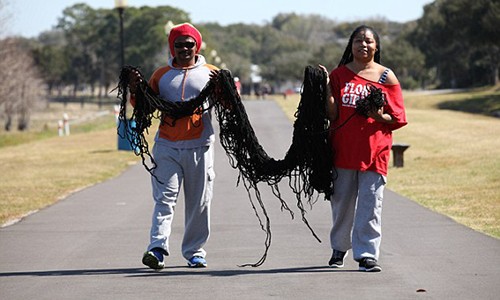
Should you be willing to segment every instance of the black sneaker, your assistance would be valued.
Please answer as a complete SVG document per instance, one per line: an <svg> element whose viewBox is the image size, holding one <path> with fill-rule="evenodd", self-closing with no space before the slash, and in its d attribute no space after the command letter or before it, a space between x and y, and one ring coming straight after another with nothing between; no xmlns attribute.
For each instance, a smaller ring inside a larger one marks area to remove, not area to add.
<svg viewBox="0 0 500 300"><path fill-rule="evenodd" d="M143 256L142 261L142 263L152 269L156 270L160 270L164 268L165 267L164 258L164 254L157 248L155 248L150 251L146 251Z"/></svg>
<svg viewBox="0 0 500 300"><path fill-rule="evenodd" d="M381 267L378 265L376 260L372 258L363 258L359 263L359 269L360 271L371 272L379 272L381 271Z"/></svg>
<svg viewBox="0 0 500 300"><path fill-rule="evenodd" d="M347 251L345 252L339 251L334 249L331 257L328 263L331 268L342 268L344 265L344 259L347 253Z"/></svg>

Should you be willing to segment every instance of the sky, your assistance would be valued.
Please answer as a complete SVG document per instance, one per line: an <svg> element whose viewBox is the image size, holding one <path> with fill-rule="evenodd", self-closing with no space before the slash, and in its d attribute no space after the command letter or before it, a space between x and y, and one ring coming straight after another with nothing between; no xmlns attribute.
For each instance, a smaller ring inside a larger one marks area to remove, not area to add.
<svg viewBox="0 0 500 300"><path fill-rule="evenodd" d="M315 14L320 15L332 20L340 22L382 17L391 21L406 22L420 18L423 13L423 6L434 1L430 0L413 0L409 1L397 0L304 0L248 0L244 1L223 0L128 0L128 5L132 7L169 5L186 11L190 16L192 23L211 22L217 22L224 26L231 24L239 23L263 25L270 22L274 16L280 13ZM6 11L8 21L4 25L8 35L19 35L30 38L36 37L42 32L52 29L62 15L62 10L77 3L85 3L93 8L114 8L115 0L0 0L5 5L1 12L4 19Z"/></svg>

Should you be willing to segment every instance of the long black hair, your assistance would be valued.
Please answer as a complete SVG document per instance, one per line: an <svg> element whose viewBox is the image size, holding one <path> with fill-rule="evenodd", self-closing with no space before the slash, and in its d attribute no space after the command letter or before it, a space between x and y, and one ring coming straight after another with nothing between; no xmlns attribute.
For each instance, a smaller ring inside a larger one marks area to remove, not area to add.
<svg viewBox="0 0 500 300"><path fill-rule="evenodd" d="M280 201L282 210L287 210L293 218L294 214L280 192L279 185L282 179L288 178L288 185L295 195L296 205L301 214L302 220L310 230L315 238L320 241L306 219L306 203L311 207L318 198L320 194L324 194L325 199L330 199L333 192L332 169L332 150L328 137L328 119L325 102L326 92L326 73L319 68L307 66L304 73L304 82L300 100L295 116L292 144L283 159L275 159L269 156L259 142L247 115L246 110L234 83L234 79L229 70L222 70L206 84L198 96L187 101L175 102L164 100L144 81L137 87L135 95L136 102L131 119L135 120L135 127L127 125L128 117L125 110L129 83L132 72L139 71L135 66L124 66L121 71L119 84L117 88L121 106L119 117L131 131L126 130L122 137L130 141L136 155L141 155L144 167L157 179L154 174L156 163L149 151L149 146L146 137L153 118L163 119L167 116L174 120L195 114L199 114L211 108L203 106L206 102L214 111L220 127L219 134L220 142L226 153L232 167L239 169L238 183L242 182L247 190L251 204L258 219L262 230L266 232L265 250L259 262L241 265L256 267L263 264L271 244L271 233L270 220L257 184L263 182L270 186L273 193ZM250 190L255 191L255 199L250 195Z"/></svg>
<svg viewBox="0 0 500 300"><path fill-rule="evenodd" d="M341 59L338 65L339 66L341 66L353 61L352 46L353 41L355 36L361 32L362 31L370 31L373 33L376 43L376 47L377 51L376 51L374 56L374 60L376 63L380 63L381 51L380 39L378 33L371 27L366 25L362 25L358 27L357 27L352 33L349 39L349 41Z"/></svg>

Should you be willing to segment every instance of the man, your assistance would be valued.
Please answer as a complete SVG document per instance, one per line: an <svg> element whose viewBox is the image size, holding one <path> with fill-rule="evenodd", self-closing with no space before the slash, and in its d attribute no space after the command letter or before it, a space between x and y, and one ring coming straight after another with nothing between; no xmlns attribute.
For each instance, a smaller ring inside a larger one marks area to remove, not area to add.
<svg viewBox="0 0 500 300"><path fill-rule="evenodd" d="M154 209L150 234L150 243L142 259L143 264L157 271L165 267L164 257L170 255L169 243L174 211L182 185L185 197L185 229L182 245L182 254L190 267L207 267L206 252L203 248L209 237L210 229L210 206L213 192L214 168L214 159L213 146L215 138L210 112L206 111L201 114L196 114L173 121L164 116L157 132L152 153L157 165L151 178L154 203ZM199 54L202 42L202 34L190 23L183 23L172 28L168 38L171 57L166 65L155 70L148 84L165 101L188 101L196 97L209 81L211 72L218 70L215 66L207 64L205 58ZM133 79L129 87L133 96L136 84Z"/></svg>

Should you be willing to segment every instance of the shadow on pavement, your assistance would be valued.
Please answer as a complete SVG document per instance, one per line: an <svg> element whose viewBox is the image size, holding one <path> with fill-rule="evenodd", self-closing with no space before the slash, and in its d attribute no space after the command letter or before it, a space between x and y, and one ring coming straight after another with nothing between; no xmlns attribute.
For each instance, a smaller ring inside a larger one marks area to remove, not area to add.
<svg viewBox="0 0 500 300"><path fill-rule="evenodd" d="M251 268L245 268L230 270L221 270L197 269L181 266L168 267L160 271L156 271L146 268L133 268L111 269L92 269L70 270L27 271L21 272L10 272L0 273L0 277L13 277L36 276L44 277L77 276L119 275L127 275L127 277L160 276L176 276L195 275L221 277L238 276L242 275L263 274L303 273L331 273L358 272L358 270L340 269L333 269L326 266L299 267L295 268L264 269Z"/></svg>

